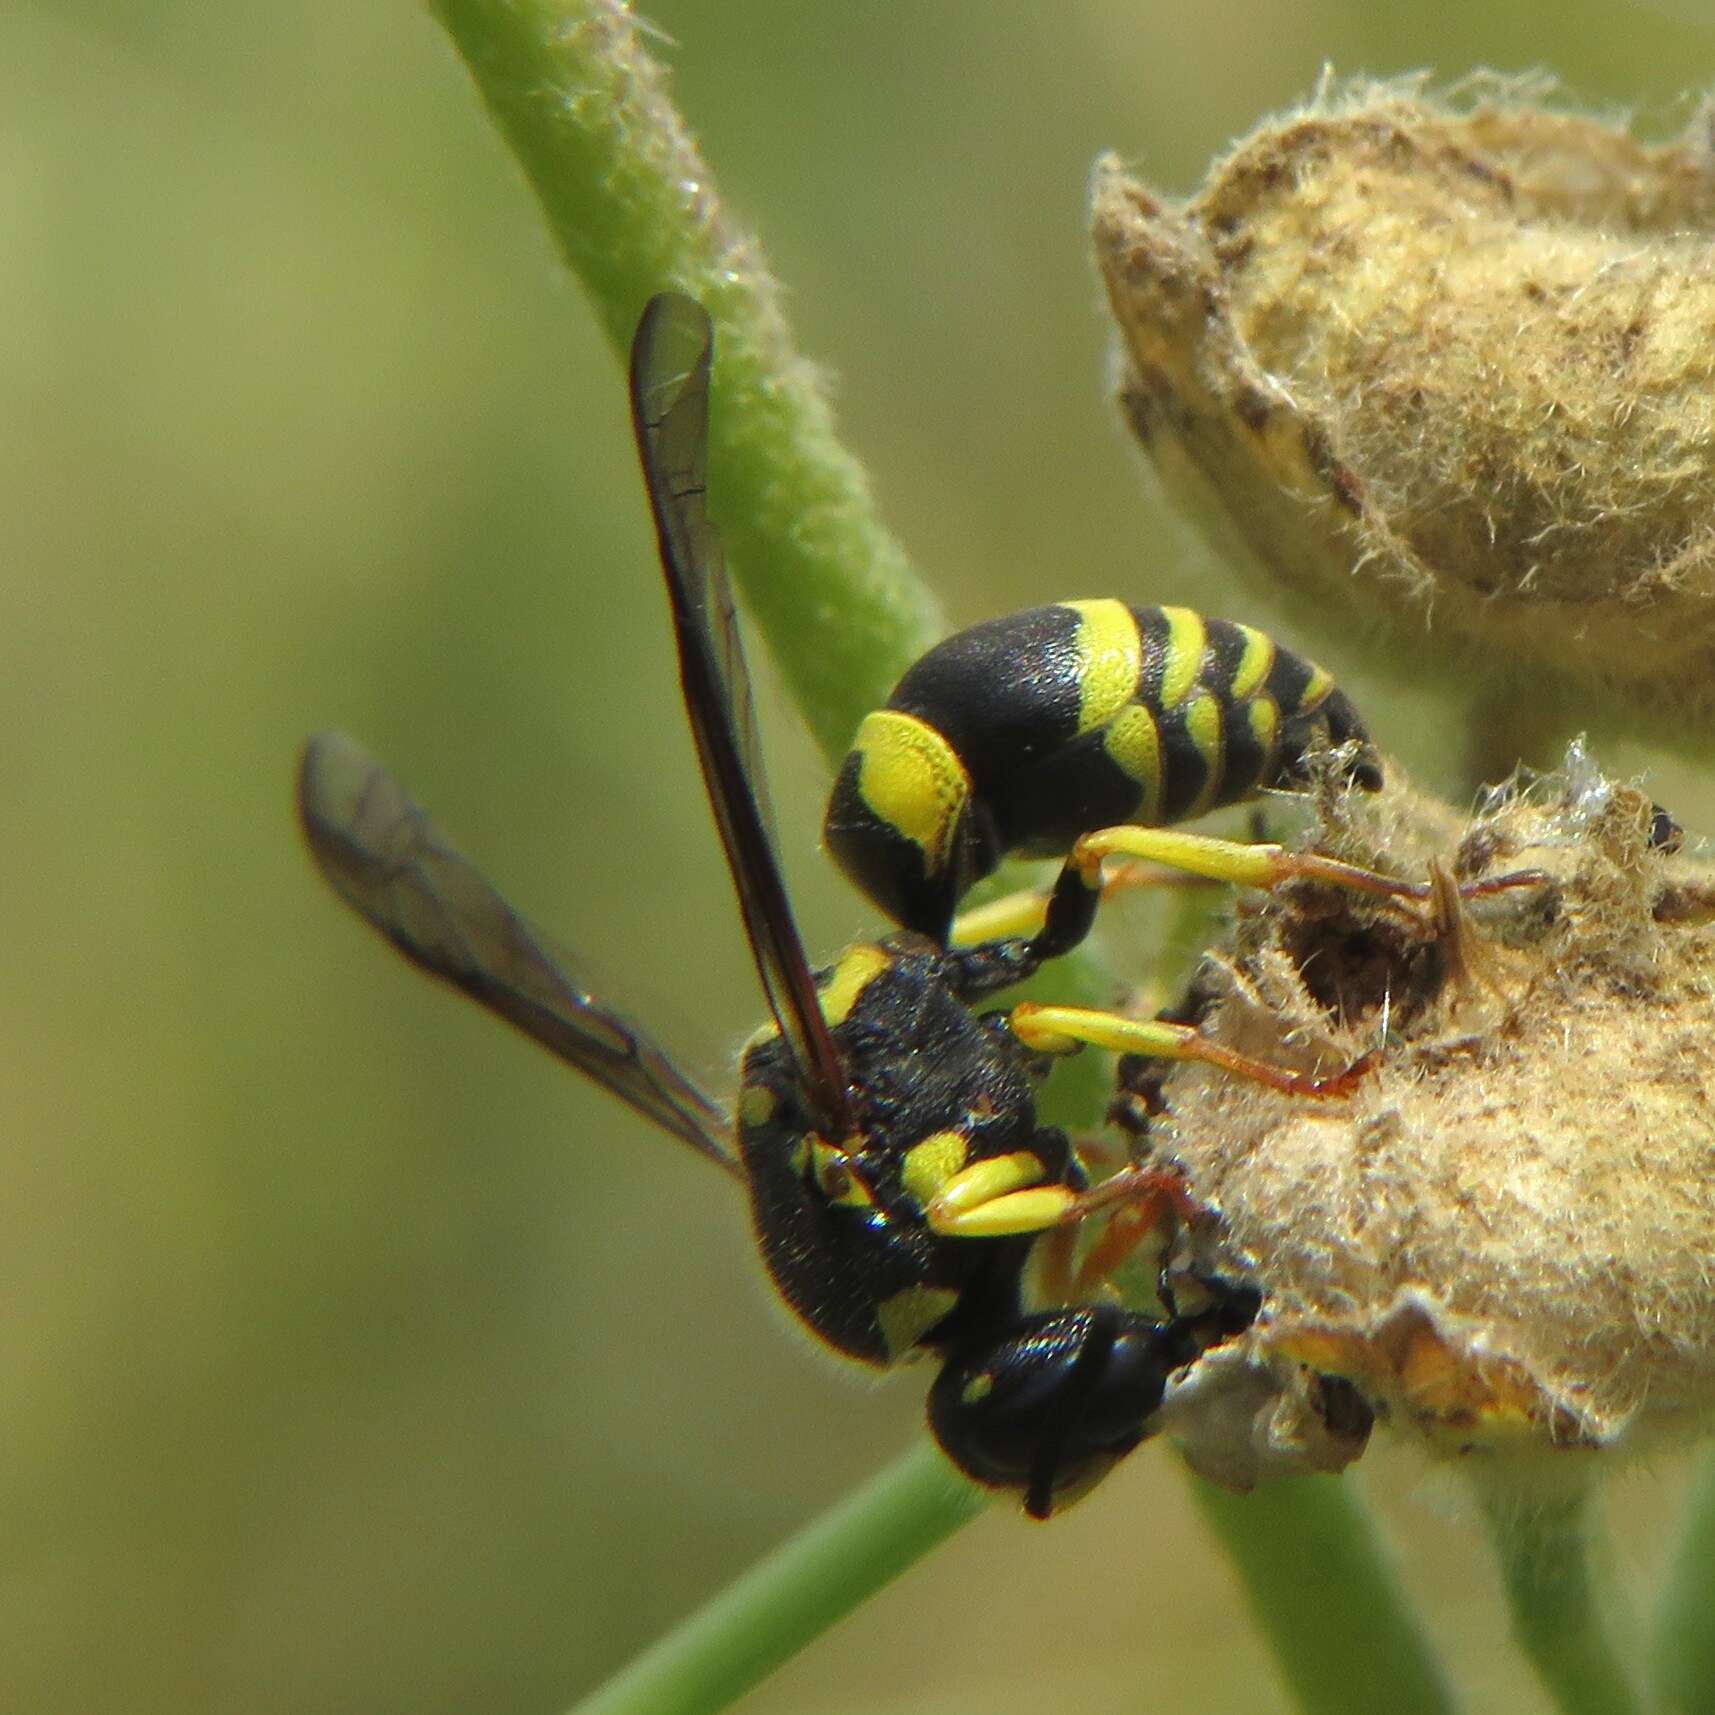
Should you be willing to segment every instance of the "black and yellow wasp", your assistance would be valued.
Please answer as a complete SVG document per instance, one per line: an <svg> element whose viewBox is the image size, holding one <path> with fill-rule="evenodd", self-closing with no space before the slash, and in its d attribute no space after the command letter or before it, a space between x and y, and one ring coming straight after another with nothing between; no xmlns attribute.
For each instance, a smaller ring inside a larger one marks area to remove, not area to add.
<svg viewBox="0 0 1715 1715"><path fill-rule="evenodd" d="M986 621L941 641L908 669L883 707L866 716L836 778L824 821L825 844L848 878L897 923L942 945L962 936L1033 932L1023 944L1038 962L1070 952L1093 926L1108 856L1142 859L1208 880L1267 889L1297 877L1405 906L1436 905L1435 882L1403 880L1309 851L1222 839L1170 826L1265 791L1306 785L1314 775L1372 793L1384 785L1380 759L1356 710L1326 671L1251 627L1177 607L1135 607L1112 598L1055 603ZM1356 1083L1372 1056L1327 1079L1303 1077L1220 1047L1189 1023L1075 1007L1018 1004L1009 1015L1014 1034L1044 1052L1066 1053L1086 1043L1147 1059L1200 1059L1291 1093L1339 1095ZM966 892L1011 856L1064 858L1047 895L1017 895L954 920ZM1467 882L1455 889L1465 899L1542 881L1533 870Z"/></svg>
<svg viewBox="0 0 1715 1715"><path fill-rule="evenodd" d="M1007 937L962 947L908 930L850 948L828 968L813 971L801 943L769 831L749 686L718 539L705 513L705 471L711 328L700 305L665 293L645 309L632 346L630 401L678 646L684 702L772 1022L744 1050L733 1112L706 1097L645 1034L585 989L572 959L515 913L364 750L337 734L312 738L302 754L297 802L316 863L343 899L416 964L480 1001L743 1182L759 1248L776 1288L809 1329L837 1351L873 1367L931 1354L943 1364L928 1398L931 1429L954 1464L980 1482L1022 1491L1026 1511L1040 1517L1090 1485L1149 1432L1169 1376L1254 1314L1254 1300L1217 1294L1195 1316L1150 1316L1107 1302L1066 1241L1083 1218L1154 1193L1148 1171L1129 1167L1092 1192L1063 1132L1038 1123L1034 1095L1048 1063L1000 1013L973 1010L1041 964L1048 942ZM1027 1277L1043 1285L1027 1305Z"/></svg>

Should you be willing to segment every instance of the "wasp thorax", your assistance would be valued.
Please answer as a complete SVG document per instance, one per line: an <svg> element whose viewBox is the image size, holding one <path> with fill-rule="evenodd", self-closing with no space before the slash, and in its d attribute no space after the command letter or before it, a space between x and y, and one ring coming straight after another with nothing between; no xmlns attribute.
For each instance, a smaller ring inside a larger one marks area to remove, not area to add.
<svg viewBox="0 0 1715 1715"><path fill-rule="evenodd" d="M1433 620L1437 634L1485 651L1499 672L1527 671L1609 691L1620 706L1675 722L1715 715L1715 303L1715 177L1708 110L1683 141L1650 148L1608 125L1534 105L1531 89L1492 80L1457 110L1412 84L1350 87L1262 125L1217 163L1194 199L1173 203L1103 160L1094 181L1094 242L1126 353L1121 405L1169 487L1235 529L1270 579L1304 595L1307 625L1353 602L1409 643Z"/></svg>
<svg viewBox="0 0 1715 1715"><path fill-rule="evenodd" d="M1181 1067L1165 1080L1156 1143L1217 1217L1181 1261L1198 1271L1248 1275L1265 1294L1259 1320L1228 1354L1277 1377L1257 1400L1254 1444L1227 1425L1204 1467L1240 1487L1273 1469L1327 1468L1362 1448L1346 1426L1366 1409L1444 1452L1519 1456L1543 1470L1583 1449L1644 1448L1706 1429L1715 1397L1715 1021L1715 869L1663 849L1657 811L1641 791L1604 780L1576 748L1566 770L1508 795L1467 826L1394 783L1376 800L1350 794L1327 805L1325 843L1362 862L1464 882L1526 866L1545 872L1541 883L1464 901L1450 884L1419 909L1293 886L1259 903L1201 979L1204 1029L1245 1052L1288 1063L1313 1053L1337 1064L1385 1041L1378 1063L1348 1100L1309 1102L1199 1067ZM1256 1381L1235 1372L1222 1412Z"/></svg>

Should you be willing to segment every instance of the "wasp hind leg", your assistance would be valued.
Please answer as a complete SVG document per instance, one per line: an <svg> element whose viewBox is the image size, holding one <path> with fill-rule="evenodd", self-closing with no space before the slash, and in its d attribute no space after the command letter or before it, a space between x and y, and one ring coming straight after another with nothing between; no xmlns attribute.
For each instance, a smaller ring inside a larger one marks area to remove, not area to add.
<svg viewBox="0 0 1715 1715"><path fill-rule="evenodd" d="M1071 951L1088 935L1105 888L1102 863L1111 856L1148 861L1209 882L1270 889L1294 878L1318 882L1376 898L1411 904L1432 900L1432 883L1407 881L1314 852L1294 851L1273 842L1239 842L1168 828L1123 825L1094 831L1077 840L1048 896L1042 929L1028 943L1031 956L1046 960ZM1460 885L1461 898L1485 897L1516 887L1540 884L1545 878L1541 871L1523 870Z"/></svg>

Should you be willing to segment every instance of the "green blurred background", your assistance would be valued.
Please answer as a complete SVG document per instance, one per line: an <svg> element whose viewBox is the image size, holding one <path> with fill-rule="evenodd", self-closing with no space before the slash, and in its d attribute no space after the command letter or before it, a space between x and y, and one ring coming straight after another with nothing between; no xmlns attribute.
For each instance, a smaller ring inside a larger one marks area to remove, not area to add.
<svg viewBox="0 0 1715 1715"><path fill-rule="evenodd" d="M716 1074L760 1010L684 735L617 367L550 251L529 196L438 29L411 5L27 1L9 7L0 79L0 471L5 953L0 1311L0 1708L24 1711L557 1711L915 1435L923 1379L869 1388L793 1336L760 1278L731 1186L501 1028L410 975L311 879L288 814L292 753L308 729L344 725L384 754L521 904L594 955L625 999ZM1105 593L1234 608L1225 575L1150 499L1103 396L1106 336L1083 234L1082 185L1095 152L1117 147L1158 183L1188 190L1231 134L1340 71L1549 66L1592 103L1636 105L1659 134L1715 49L1701 11L1577 1L1407 9L1294 0L897 6L655 0L678 95L737 214L761 232L889 516L959 622L1051 597ZM1226 1569L1194 1524L1171 1456L1147 1449L1080 1511L1046 1529L995 1512L755 1696L765 1711L1285 1708ZM1505 1644L1487 1552L1453 1480L1382 1444L1357 1473L1395 1525L1403 1566L1483 1711L1543 1707ZM824 768L765 684L777 802L812 945L830 948L867 921L812 849ZM1681 1477L1666 1465L1625 1479L1610 1499L1621 1576L1648 1593ZM1386 738L1432 781L1449 779L1456 747L1426 692L1408 705L1323 647ZM1702 785L1664 766L1657 795L1711 826Z"/></svg>

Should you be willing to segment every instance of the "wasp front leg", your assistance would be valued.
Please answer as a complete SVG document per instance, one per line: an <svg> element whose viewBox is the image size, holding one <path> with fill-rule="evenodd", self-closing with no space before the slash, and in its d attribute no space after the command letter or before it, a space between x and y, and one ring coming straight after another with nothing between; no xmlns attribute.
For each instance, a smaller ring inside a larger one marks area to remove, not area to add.
<svg viewBox="0 0 1715 1715"><path fill-rule="evenodd" d="M978 1239L1038 1235L1033 1264L1038 1289L1046 1302L1075 1305L1099 1299L1115 1272L1173 1216L1186 1226L1206 1217L1178 1168L1129 1163L1092 1188L1031 1178L1041 1167L1041 1158L1024 1153L978 1162L953 1177L926 1209L928 1224L938 1235ZM1080 1250L1080 1238L1087 1222L1099 1221L1093 1240Z"/></svg>
<svg viewBox="0 0 1715 1715"><path fill-rule="evenodd" d="M1152 1227L1169 1207L1189 1221L1197 1212L1178 1170L1130 1164L1093 1187L1065 1177L1051 1178L1044 1155L1028 1150L977 1160L951 1176L928 1202L924 1213L932 1231L948 1237L985 1238L1027 1236L1075 1226L1093 1216L1110 1214L1124 1207L1146 1214L1145 1228Z"/></svg>

